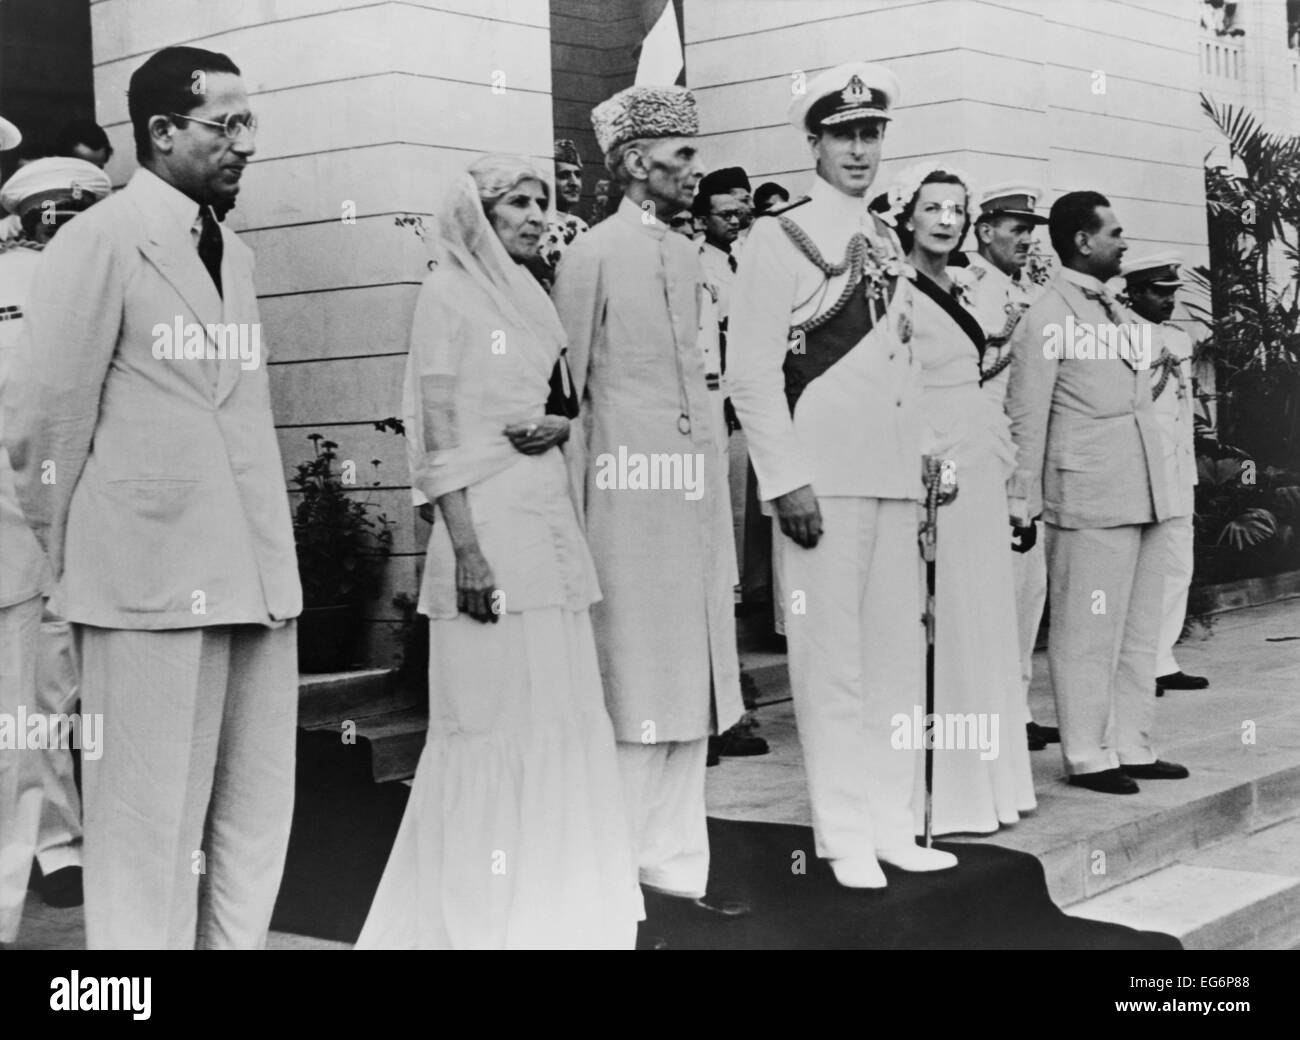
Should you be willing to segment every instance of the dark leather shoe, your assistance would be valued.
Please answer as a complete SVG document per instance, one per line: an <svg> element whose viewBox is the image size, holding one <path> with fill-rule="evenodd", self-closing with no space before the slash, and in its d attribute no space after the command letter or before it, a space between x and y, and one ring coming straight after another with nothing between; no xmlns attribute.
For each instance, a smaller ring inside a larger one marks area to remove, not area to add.
<svg viewBox="0 0 1300 1040"><path fill-rule="evenodd" d="M1046 741L1041 735L1036 732L1036 727L1033 723L1029 723L1026 727L1028 749L1031 751L1039 751L1045 749L1047 745Z"/></svg>
<svg viewBox="0 0 1300 1040"><path fill-rule="evenodd" d="M1069 784L1100 793L1128 795L1139 793L1139 786L1119 767L1095 772L1071 775L1068 779Z"/></svg>
<svg viewBox="0 0 1300 1040"><path fill-rule="evenodd" d="M46 905L59 908L67 908L81 906L84 901L82 867L70 866L56 871L42 878L40 885L41 898Z"/></svg>
<svg viewBox="0 0 1300 1040"><path fill-rule="evenodd" d="M729 757L746 757L762 755L769 753L769 747L765 739L739 731L738 727L734 727L718 737L709 739L711 747L715 746L719 755Z"/></svg>
<svg viewBox="0 0 1300 1040"><path fill-rule="evenodd" d="M1060 743L1060 736L1058 727L1040 725L1031 721L1027 726L1027 731L1042 740L1047 744Z"/></svg>
<svg viewBox="0 0 1300 1040"><path fill-rule="evenodd" d="M1205 689L1210 685L1207 678L1199 676L1191 676L1179 671L1166 675L1157 677L1156 682L1158 690L1194 690Z"/></svg>
<svg viewBox="0 0 1300 1040"><path fill-rule="evenodd" d="M709 920L731 920L747 915L751 910L750 904L740 900L709 895L699 898L693 898L669 895L650 889L642 888L648 922L680 920L684 917L691 918L705 917Z"/></svg>
<svg viewBox="0 0 1300 1040"><path fill-rule="evenodd" d="M1148 779L1153 780L1164 779L1173 780L1187 778L1190 771L1184 766L1157 759L1154 763L1134 765L1120 765L1120 769L1126 776L1136 779Z"/></svg>
<svg viewBox="0 0 1300 1040"><path fill-rule="evenodd" d="M708 737L709 741L706 759L706 768L716 766L720 764L720 759L715 742L719 739L716 737Z"/></svg>

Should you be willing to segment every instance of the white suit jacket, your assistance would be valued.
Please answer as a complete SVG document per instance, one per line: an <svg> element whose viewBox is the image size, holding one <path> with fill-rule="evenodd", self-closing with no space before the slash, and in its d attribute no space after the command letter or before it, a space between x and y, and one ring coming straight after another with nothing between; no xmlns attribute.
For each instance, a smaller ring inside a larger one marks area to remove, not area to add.
<svg viewBox="0 0 1300 1040"><path fill-rule="evenodd" d="M155 355L163 327L235 323L251 330L258 322L251 251L223 227L222 299L198 256L184 213L197 217L198 207L149 171L138 170L127 187L71 221L45 250L27 309L24 337L5 395L5 433L20 502L59 582L50 607L72 622L121 629L169 629L240 623L277 624L300 613L301 597L285 483L272 418L264 349L255 368L235 360L175 360Z"/></svg>
<svg viewBox="0 0 1300 1040"><path fill-rule="evenodd" d="M1162 437L1152 400L1150 369L1132 367L1122 359L1051 358L1045 348L1053 332L1066 327L1067 317L1096 329L1110 321L1101 303L1091 300L1061 272L1021 319L1011 339L1012 358L1006 408L1018 453L1017 468L1008 486L1008 497L1026 501L1029 517L1041 513L1047 522L1066 529L1104 528L1162 521L1174 516L1163 461ZM1121 313L1123 321L1141 323L1139 318Z"/></svg>

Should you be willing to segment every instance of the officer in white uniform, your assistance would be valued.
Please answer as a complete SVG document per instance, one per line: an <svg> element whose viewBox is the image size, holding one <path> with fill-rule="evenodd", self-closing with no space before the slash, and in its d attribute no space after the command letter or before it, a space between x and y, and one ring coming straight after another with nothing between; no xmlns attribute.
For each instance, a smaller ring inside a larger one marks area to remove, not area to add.
<svg viewBox="0 0 1300 1040"><path fill-rule="evenodd" d="M1035 228L1048 222L1035 211L1042 189L1019 181L992 186L982 193L974 229L977 251L968 255L972 302L988 342L982 361L981 383L985 391L1000 408L1004 406L1009 376L1010 351L1009 341L1019 319L1041 290L1028 277L1027 266ZM1035 526L1016 531L1013 560L1025 719L1029 749L1039 750L1060 740L1057 728L1034 723L1029 707L1029 692L1032 679L1034 646L1046 602L1047 582L1045 554Z"/></svg>
<svg viewBox="0 0 1300 1040"><path fill-rule="evenodd" d="M1176 253L1162 252L1124 262L1121 273L1125 279L1128 304L1134 312L1152 324L1152 390L1156 415L1162 433L1167 481L1176 505L1171 521L1165 586L1156 671L1157 696L1167 689L1190 690L1207 688L1208 678L1182 673L1172 651L1182 631L1193 570L1193 512L1197 474L1194 443L1192 364L1192 343L1187 333L1169 320L1173 312L1178 288L1183 284L1179 275L1181 259Z"/></svg>
<svg viewBox="0 0 1300 1040"><path fill-rule="evenodd" d="M20 708L32 714L61 715L72 711L78 690L67 624L42 609L52 581L46 559L19 506L0 417L0 714L13 718ZM66 746L26 749L0 748L0 945L16 938L33 853L43 873L42 895L50 905L69 906L81 903L80 801L74 784L71 752ZM19 237L0 243L0 398L9 382L41 251L60 226L110 191L109 178L95 166L78 158L42 158L24 166L0 188L0 209L18 221ZM76 286L68 286L69 300L75 296ZM0 125L0 143L4 143L4 127Z"/></svg>
<svg viewBox="0 0 1300 1040"><path fill-rule="evenodd" d="M780 522L776 562L782 582L793 696L811 797L816 848L845 887L879 888L887 882L880 863L917 871L946 869L957 862L952 854L915 845L911 804L918 759L913 741L891 741L898 717L909 718L923 697L918 501L922 498L921 364L911 351L913 275L891 230L867 209L898 84L891 71L878 65L854 62L821 73L791 105L791 123L806 136L817 169L805 201L754 222L731 295L729 373L732 402L746 434L763 504Z"/></svg>

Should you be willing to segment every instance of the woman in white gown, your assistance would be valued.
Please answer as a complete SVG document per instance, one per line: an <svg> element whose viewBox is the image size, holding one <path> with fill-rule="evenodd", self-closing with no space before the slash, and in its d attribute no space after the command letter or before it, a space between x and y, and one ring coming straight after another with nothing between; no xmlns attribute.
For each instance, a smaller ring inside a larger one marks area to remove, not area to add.
<svg viewBox="0 0 1300 1040"><path fill-rule="evenodd" d="M985 343L981 327L962 299L962 269L946 267L950 253L958 248L968 226L969 187L961 175L929 164L905 169L889 190L890 214L917 275L912 346L924 368L922 407L928 453L955 460L958 490L955 500L939 509L937 531L935 709L940 718L934 753L933 833L991 833L1037 807L1028 753L1023 734L1018 641L1005 481L1013 469L1015 453L1005 415L981 392L979 361ZM917 797L917 831L922 830L923 800Z"/></svg>
<svg viewBox="0 0 1300 1040"><path fill-rule="evenodd" d="M567 439L568 419L544 413L551 376L565 338L549 299L523 265L540 246L549 194L544 175L523 158L496 155L476 160L454 186L437 214L438 265L421 287L412 329L407 394L415 405L416 485L442 513L430 537L418 609L430 618L430 728L396 840L357 948L633 948L641 907L632 869L612 727L605 708L588 608L599 596L595 571L577 520L560 445Z"/></svg>

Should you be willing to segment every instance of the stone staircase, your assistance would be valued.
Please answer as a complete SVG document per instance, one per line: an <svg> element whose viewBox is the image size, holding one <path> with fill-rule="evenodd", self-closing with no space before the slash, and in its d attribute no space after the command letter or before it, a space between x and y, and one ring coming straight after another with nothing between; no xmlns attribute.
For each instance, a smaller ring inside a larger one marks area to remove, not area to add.
<svg viewBox="0 0 1300 1040"><path fill-rule="evenodd" d="M428 722L428 713L424 692L400 681L396 673L388 668L337 673L307 674L300 675L299 727L311 731L337 731L342 737L348 724L353 725L357 742L369 746L372 774L376 783L408 779L413 776L425 738Z"/></svg>

